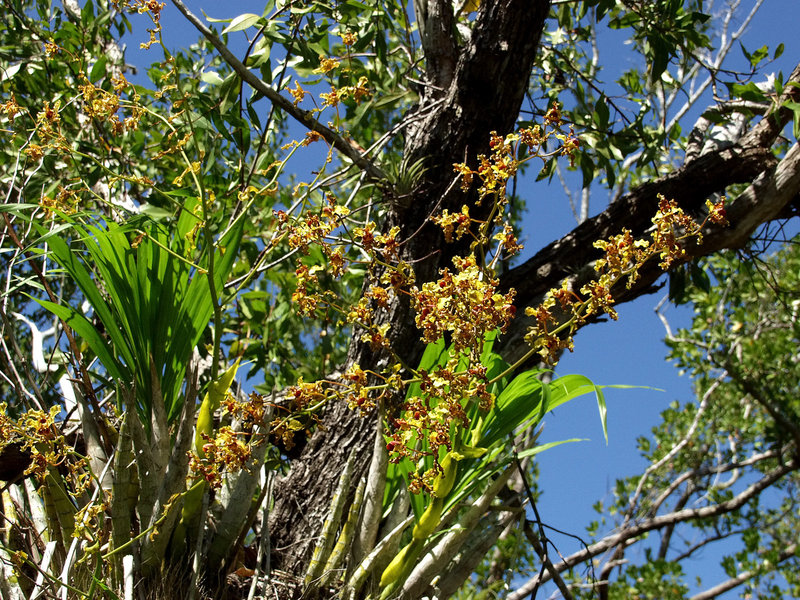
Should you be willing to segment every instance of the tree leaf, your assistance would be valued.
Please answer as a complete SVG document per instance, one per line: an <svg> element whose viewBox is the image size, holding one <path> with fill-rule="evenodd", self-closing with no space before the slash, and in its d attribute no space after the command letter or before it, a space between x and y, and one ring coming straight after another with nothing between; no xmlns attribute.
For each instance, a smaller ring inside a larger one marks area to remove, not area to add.
<svg viewBox="0 0 800 600"><path fill-rule="evenodd" d="M259 15L251 13L244 13L232 19L229 25L223 29L222 34L226 34L244 30L256 24L260 18Z"/></svg>

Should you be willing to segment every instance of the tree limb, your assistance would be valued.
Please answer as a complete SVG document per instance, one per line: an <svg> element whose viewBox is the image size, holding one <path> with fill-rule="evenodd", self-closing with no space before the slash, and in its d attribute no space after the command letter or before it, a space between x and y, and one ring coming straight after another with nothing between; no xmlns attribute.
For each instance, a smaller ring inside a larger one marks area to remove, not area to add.
<svg viewBox="0 0 800 600"><path fill-rule="evenodd" d="M655 516L655 512L678 487L684 482L690 479L707 475L718 474L737 469L753 465L764 460L774 459L778 457L789 449L785 448L779 451L777 450L771 450L761 453L752 455L747 459L737 462L731 462L724 464L688 470L676 477L662 493L652 504L650 511L650 516Z"/></svg>
<svg viewBox="0 0 800 600"><path fill-rule="evenodd" d="M532 528L529 521L526 520L523 526L523 530L527 538L530 542L535 552L540 556L544 556L544 565L547 572L553 580L561 593L564 600L572 600L573 597L567 585L561 577L559 571L550 559L535 532Z"/></svg>
<svg viewBox="0 0 800 600"><path fill-rule="evenodd" d="M421 41L426 60L426 75L429 79L429 83L440 90L446 89L451 83L457 59L457 45L453 34L455 18L452 1L446 0L414 0L413 5Z"/></svg>
<svg viewBox="0 0 800 600"><path fill-rule="evenodd" d="M758 571L743 571L743 572L702 592L691 597L689 600L710 600L744 583L750 579L760 574ZM779 553L777 563L783 562L795 556L799 546L795 543L790 545Z"/></svg>
<svg viewBox="0 0 800 600"><path fill-rule="evenodd" d="M785 108L778 108L764 117L733 146L705 154L659 179L640 185L610 204L603 212L585 221L562 238L549 244L524 263L512 269L501 277L502 289L515 288L517 306L535 305L545 293L566 278L574 278L577 287L594 276L593 262L601 255L592 243L619 233L624 226L636 236L642 236L651 225L651 217L656 214L659 195L676 200L689 214L702 214L704 201L712 194L719 192L736 183L752 183L749 187L726 207L730 227L704 231L704 244L686 248L688 258L704 256L721 249L742 246L758 226L778 216L800 194L800 149L796 143L779 162L772 153L772 146L793 115ZM626 302L650 291L663 272L656 264L649 264L640 270L640 280L629 289L618 285L613 291L617 303ZM511 363L525 353L524 336L530 322L529 318L516 318L498 347ZM800 87L791 84L800 83L800 63L791 74L778 105L787 100L800 101Z"/></svg>
<svg viewBox="0 0 800 600"><path fill-rule="evenodd" d="M717 504L695 509L686 509L647 519L631 525L625 529L609 535L587 548L573 553L555 566L558 572L562 572L603 553L610 549L645 533L677 523L713 517L737 510L750 500L760 495L760 493L800 466L795 460L774 469L731 499ZM544 573L540 579L538 575L529 580L509 595L506 600L522 600L534 587L551 579L549 573Z"/></svg>

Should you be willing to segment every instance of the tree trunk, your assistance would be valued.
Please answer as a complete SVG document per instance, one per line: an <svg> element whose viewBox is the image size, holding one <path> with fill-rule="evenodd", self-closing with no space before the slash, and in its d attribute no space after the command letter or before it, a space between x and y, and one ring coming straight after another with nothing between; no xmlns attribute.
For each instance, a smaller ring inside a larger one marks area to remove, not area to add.
<svg viewBox="0 0 800 600"><path fill-rule="evenodd" d="M451 257L468 251L468 243L445 244L441 231L428 218L446 209L459 211L463 203L473 204L477 196L465 196L456 182L452 164L466 160L474 164L478 154L488 153L488 140L492 130L503 134L512 130L526 91L540 37L549 11L549 0L505 0L483 3L470 39L459 47L454 30L443 31L430 21L441 18L452 19L452 3L446 0L422 0L416 6L421 31L437 30L437 35L423 36L428 72L418 107L406 116L418 122L406 138L405 153L410 163L421 158L427 170L412 192L402 198L387 198L391 205L383 231L396 225L402 230L397 239L404 240L401 258L414 266L417 285L436 278L440 269L450 265ZM270 522L272 541L281 569L301 576L330 505L331 495L351 451L355 448L359 470L363 471L368 463L377 417L364 418L341 404L328 406L320 425L286 477L277 484ZM407 364L416 364L423 349L408 300L397 300L375 321L391 323L390 340ZM372 351L356 334L351 344L348 362L379 371L387 356Z"/></svg>
<svg viewBox="0 0 800 600"><path fill-rule="evenodd" d="M428 69L418 105L405 116L412 121L404 144L407 164L422 159L427 170L411 192L400 197L387 192L388 210L383 228L400 227L401 259L414 266L417 285L436 278L440 269L450 265L451 257L468 252L468 242L445 244L441 231L428 220L445 209L459 212L463 203L471 206L476 217L483 208L474 206L476 196L462 193L451 165L464 161L474 165L477 155L488 152L488 140L492 130L504 135L513 128L523 99L550 4L548 0L500 0L482 3L470 38L460 44L453 27L452 3L445 0L417 0L414 5ZM771 147L789 117L785 111L764 119L735 146L696 158L671 174L638 187L501 278L503 288L517 288L517 306L534 305L548 289L570 275L582 280L593 276L592 263L598 256L591 243L629 227L636 235L645 232L656 210L658 194L676 199L690 213L699 209L707 195L724 190L729 184L764 180L758 189L737 199L740 207L767 202L771 207L759 219L773 219L799 192L798 177L781 177ZM269 527L277 565L291 574L301 577L330 505L331 496L350 453L355 450L358 471L363 472L369 460L377 416L362 417L342 404L329 404L320 424L287 475L276 486ZM406 299L396 300L376 318L376 323L391 323L390 340L407 364L416 365L422 349L412 310ZM749 235L755 225L741 218L725 230L706 236L710 244L690 251L688 256L704 254ZM387 355L371 350L356 332L351 343L347 363L378 371L387 364ZM630 300L652 289L661 272L656 265L642 269L642 278L635 288L616 290L618 302ZM507 357L514 358L524 350L522 342L527 323L518 318L500 344ZM779 199L772 201L765 196L780 188ZM789 81L800 81L800 70L796 69ZM799 89L786 85L787 94L797 95ZM401 389L394 399L396 407L404 394ZM734 215L743 212L734 201Z"/></svg>

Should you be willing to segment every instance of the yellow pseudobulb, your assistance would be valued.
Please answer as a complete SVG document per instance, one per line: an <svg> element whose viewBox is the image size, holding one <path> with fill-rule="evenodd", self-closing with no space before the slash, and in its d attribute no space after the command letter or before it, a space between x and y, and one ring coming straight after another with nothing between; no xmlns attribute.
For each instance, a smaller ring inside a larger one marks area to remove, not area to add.
<svg viewBox="0 0 800 600"><path fill-rule="evenodd" d="M205 456L202 449L205 442L204 435L211 436L213 429L213 416L230 388L239 366L240 359L236 359L238 360L220 376L217 381L211 382L199 409L196 423L195 450L199 457Z"/></svg>

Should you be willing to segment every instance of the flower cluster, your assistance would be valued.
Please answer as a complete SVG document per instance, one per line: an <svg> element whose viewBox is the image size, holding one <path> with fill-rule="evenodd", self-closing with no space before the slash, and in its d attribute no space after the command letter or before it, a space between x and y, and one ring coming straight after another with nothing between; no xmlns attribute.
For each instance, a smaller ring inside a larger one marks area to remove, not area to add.
<svg viewBox="0 0 800 600"><path fill-rule="evenodd" d="M104 79L102 84L92 84L84 72L78 72L77 96L79 101L63 103L60 99L43 101L38 109L30 112L31 118L18 129L26 131L23 153L32 161L39 161L50 151L54 151L61 160L71 161L74 153L82 151L75 143L75 125L85 127L87 119L91 119L94 125L103 127L103 141L97 151L119 150L122 145L111 146L109 138L138 128L145 111L139 104L140 97L122 74L112 75ZM28 114L17 102L12 93L10 99L0 105L0 111L6 115L13 126L20 113ZM76 57L64 50L71 64L78 61ZM45 196L41 203L46 206L56 201ZM126 94L131 100L124 100ZM118 181L123 178L109 178ZM34 136L29 135L32 128ZM57 53L53 53L54 61Z"/></svg>
<svg viewBox="0 0 800 600"><path fill-rule="evenodd" d="M115 116L120 107L118 96L100 88L87 81L78 87L82 96L84 112L90 117L97 118L101 120L109 120Z"/></svg>
<svg viewBox="0 0 800 600"><path fill-rule="evenodd" d="M122 99L121 94L127 89L133 90L123 73L111 77L113 92L107 91L93 84L87 80L79 87L83 102L83 111L87 116L110 125L112 134L117 135L137 129L145 111L138 104L139 96L133 91L134 104L132 105L130 115L121 121L118 114L121 108Z"/></svg>
<svg viewBox="0 0 800 600"><path fill-rule="evenodd" d="M408 459L416 465L423 456L434 457L434 466L423 473L410 473L410 492L417 493L424 491L430 492L433 480L442 471L439 463L440 449L453 450L454 440L451 433L470 426L466 407L475 402L483 412L490 410L494 402L494 395L488 391L489 383L485 368L477 359L466 354L454 357L444 365L436 368L431 374L422 369L417 374L420 380L420 394L409 397L405 402L400 416L392 420L392 432L387 446L393 463ZM463 369L463 361L471 363L471 367Z"/></svg>
<svg viewBox="0 0 800 600"><path fill-rule="evenodd" d="M326 57L324 55L320 55L319 58L320 62L320 66L313 70L314 73L321 74L326 74L338 68L340 63L338 59Z"/></svg>
<svg viewBox="0 0 800 600"><path fill-rule="evenodd" d="M359 103L364 99L369 97L370 93L367 86L368 82L366 77L362 76L354 86L331 87L330 93L319 93L322 100L322 106L337 107L344 99L352 98L354 102Z"/></svg>
<svg viewBox="0 0 800 600"><path fill-rule="evenodd" d="M390 327L390 323L385 323L381 324L374 324L368 327L367 331L362 334L360 339L365 342L369 343L370 347L373 351L377 351L382 348L389 350L391 350L391 344L388 337Z"/></svg>
<svg viewBox="0 0 800 600"><path fill-rule="evenodd" d="M41 196L39 203L40 207L43 209L45 218L49 218L57 212L69 215L73 214L77 211L78 203L78 195L74 190L70 190L60 187L58 193L55 198L48 196Z"/></svg>
<svg viewBox="0 0 800 600"><path fill-rule="evenodd" d="M367 388L368 380L367 373L356 363L351 366L343 376L342 379L350 384L346 397L349 408L357 408L363 411L374 406L374 402L369 395L369 389Z"/></svg>
<svg viewBox="0 0 800 600"><path fill-rule="evenodd" d="M684 213L675 201L658 196L658 211L652 219L653 226L650 240L638 239L627 229L607 240L596 241L593 246L603 251L603 255L595 261L595 267L598 277L584 284L576 294L572 288L572 281L565 279L560 288L550 290L540 305L526 308L526 316L533 317L534 323L527 331L526 340L545 362L553 364L562 350L572 348L572 336L576 329L591 318L604 313L616 320L617 314L613 306L615 302L612 287L624 279L629 289L637 282L640 268L652 258L658 256L660 260L659 265L666 270L676 261L684 260L685 252L683 244L687 239L694 239L696 243L702 242L702 230L706 223L725 224L724 202L707 203L708 215L702 223L698 223Z"/></svg>
<svg viewBox="0 0 800 600"><path fill-rule="evenodd" d="M295 89L289 88L289 92L293 99L293 105L298 106L309 93L300 85L299 81L295 81Z"/></svg>
<svg viewBox="0 0 800 600"><path fill-rule="evenodd" d="M440 280L423 284L422 289L412 288L412 303L416 311L416 324L422 330L424 341L431 343L437 341L446 332L451 332L454 351L458 352L480 345L488 332L495 330L505 331L515 312L513 304L514 290L502 294L497 291L498 281L487 277L478 265L474 255L466 258L454 257L456 272L452 274L449 269L442 270Z"/></svg>
<svg viewBox="0 0 800 600"><path fill-rule="evenodd" d="M333 196L328 194L319 213L307 213L303 217L293 220L284 211L274 211L280 228L285 231L290 249L299 249L302 254L308 255L311 245L318 245L328 260L328 267L324 269L321 265L307 265L299 262L295 272L297 279L296 288L291 299L299 308L301 314L312 316L323 301L323 295L317 292L319 285L317 274L324 270L336 277L340 277L344 272L346 265L343 248L334 246L332 235L349 213L349 208L338 204Z"/></svg>
<svg viewBox="0 0 800 600"><path fill-rule="evenodd" d="M348 31L340 35L342 38L344 46L350 47L354 45L358 39L357 35L353 31Z"/></svg>
<svg viewBox="0 0 800 600"><path fill-rule="evenodd" d="M155 26L153 29L148 29L150 36L149 41L140 44L141 49L147 49L157 41L158 36L161 32L160 17L161 12L165 6L165 2L159 2L156 0L111 0L116 10L131 12L135 12L139 14L148 14Z"/></svg>
<svg viewBox="0 0 800 600"><path fill-rule="evenodd" d="M228 393L222 403L226 411L240 420L248 427L257 426L263 426L265 418L268 412L269 405L266 401L263 395L253 392L246 401L240 401L233 393Z"/></svg>
<svg viewBox="0 0 800 600"><path fill-rule="evenodd" d="M399 227L393 227L385 234L376 231L376 224L370 220L364 227L359 227L354 229L354 241L368 254L381 254L386 260L396 259L398 255L399 243L397 239L399 232Z"/></svg>
<svg viewBox="0 0 800 600"><path fill-rule="evenodd" d="M659 264L664 270L668 269L675 260L684 258L685 252L681 242L689 238L694 238L697 244L702 244L702 230L705 225L705 221L699 224L681 210L674 201L669 201L660 195L658 211L653 220L654 228L652 244L657 248L661 260ZM721 225L726 223L724 201L720 200L716 203L705 201L708 212L706 220L712 223Z"/></svg>
<svg viewBox="0 0 800 600"><path fill-rule="evenodd" d="M6 114L10 121L14 121L15 116L23 110L17 102L13 92L12 92L9 99L5 102L0 104L0 111Z"/></svg>
<svg viewBox="0 0 800 600"><path fill-rule="evenodd" d="M500 242L503 249L507 256L513 256L522 250L523 246L518 241L511 225L505 224L502 231L496 234L493 239Z"/></svg>
<svg viewBox="0 0 800 600"><path fill-rule="evenodd" d="M36 122L37 135L43 144L53 147L67 147L66 139L61 131L61 120L59 112L61 108L59 101L55 101L52 106L49 101L45 101L43 108L37 115Z"/></svg>
<svg viewBox="0 0 800 600"><path fill-rule="evenodd" d="M273 419L270 425L270 435L275 439L280 441L283 447L288 450L295 446L294 437L295 433L306 428L301 415L310 416L313 420L316 411L327 402L329 398L335 396L324 381L306 382L300 376L296 385L287 388L284 398L285 402L281 404L279 408L287 413Z"/></svg>
<svg viewBox="0 0 800 600"><path fill-rule="evenodd" d="M106 517L106 513L110 508L110 493L107 491L108 497L102 501L98 501L92 502L78 509L74 517L74 521L76 526L72 537L81 537L87 541L97 541L97 532L101 532L103 528L103 521Z"/></svg>
<svg viewBox="0 0 800 600"><path fill-rule="evenodd" d="M454 169L461 178L463 190L469 190L476 175L480 181L479 194L481 198L493 196L500 205L505 205L506 185L509 179L514 177L522 164L534 158L546 160L557 154L572 158L580 143L572 130L567 134L561 132L561 113L556 104L544 116L544 129L538 125L523 128L504 137L492 132L490 138L491 155L478 155L478 168L474 169L463 163L454 163ZM546 152L545 148L551 137L559 141L559 147L551 152Z"/></svg>
<svg viewBox="0 0 800 600"><path fill-rule="evenodd" d="M214 437L204 435L205 442L202 447L202 453L190 453L190 467L191 471L201 477L214 489L219 489L222 485L222 475L226 472L237 472L244 468L250 459L252 452L252 447L245 442L243 432L237 432L228 426L222 426Z"/></svg>
<svg viewBox="0 0 800 600"><path fill-rule="evenodd" d="M314 315L322 299L321 295L316 290L319 286L317 275L319 271L323 270L322 266L317 265L310 267L300 263L295 271L297 282L295 290L292 295L292 301L297 307L298 312L303 315L310 316Z"/></svg>
<svg viewBox="0 0 800 600"><path fill-rule="evenodd" d="M330 92L319 94L322 101L322 108L328 107L336 107L345 99L352 98L355 103L359 103L364 99L369 97L368 80L366 76L361 76L354 85L337 87L332 86ZM340 59L323 55L319 55L320 65L312 72L326 75L340 68ZM350 50L357 40L357 36L354 32L349 31L340 34L347 53L346 58L351 61ZM289 90L295 101L295 105L301 101L306 94L297 83L297 91ZM342 70L346 72L347 68Z"/></svg>
<svg viewBox="0 0 800 600"><path fill-rule="evenodd" d="M451 213L446 208L441 215L433 217L432 221L441 227L444 233L446 242L451 243L454 239L459 240L468 232L472 221L469 215L469 207L465 205L461 208L461 212Z"/></svg>
<svg viewBox="0 0 800 600"><path fill-rule="evenodd" d="M288 241L291 249L297 248L304 254L308 254L309 246L315 244L320 244L324 249L328 245L324 243L326 238L341 224L341 220L349 214L347 207L337 204L333 196L327 195L325 199L326 204L322 207L321 214L308 213L302 218L288 226Z"/></svg>
<svg viewBox="0 0 800 600"><path fill-rule="evenodd" d="M56 421L61 411L61 406L53 406L47 411L32 409L24 412L15 420L8 416L6 403L0 403L0 449L11 443L20 444L21 450L30 455L31 461L24 474L43 480L51 469L66 464L68 476L72 478L73 485L70 489L72 494L79 495L85 492L91 482L86 466L86 460L70 449Z"/></svg>
<svg viewBox="0 0 800 600"><path fill-rule="evenodd" d="M479 165L477 173L482 183L478 193L483 197L494 194L501 198L505 198L507 181L516 174L521 162L517 159L515 143L519 141L520 137L518 133L512 133L503 138L493 131L490 140L490 147L492 151L491 156L479 155Z"/></svg>
<svg viewBox="0 0 800 600"><path fill-rule="evenodd" d="M44 43L44 47L45 53L47 57L52 59L61 52L61 48L51 39Z"/></svg>
<svg viewBox="0 0 800 600"><path fill-rule="evenodd" d="M285 399L291 403L293 410L304 410L326 399L327 395L322 382L318 381L306 383L301 376L296 385L289 387L286 391Z"/></svg>

